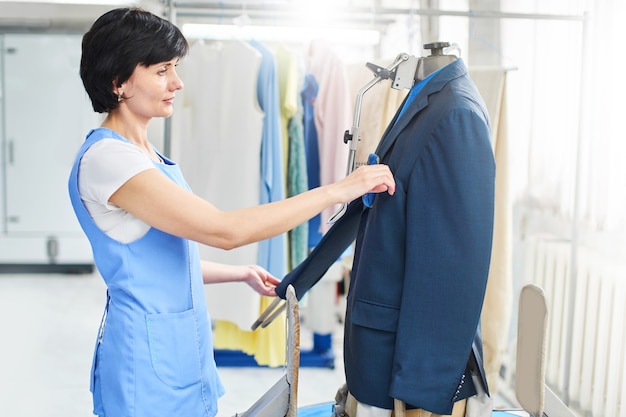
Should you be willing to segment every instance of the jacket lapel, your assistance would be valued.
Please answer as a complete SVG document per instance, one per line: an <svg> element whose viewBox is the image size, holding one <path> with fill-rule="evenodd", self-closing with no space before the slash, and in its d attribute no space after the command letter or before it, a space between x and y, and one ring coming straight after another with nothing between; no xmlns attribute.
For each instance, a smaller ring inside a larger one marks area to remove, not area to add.
<svg viewBox="0 0 626 417"><path fill-rule="evenodd" d="M407 97L398 110L383 134L375 153L379 155L381 162L385 157L395 142L400 133L404 130L418 113L428 106L429 102L429 96L440 92L447 83L453 79L457 78L466 74L467 72L461 58L459 58L446 66L428 82L412 101L408 105L401 118L399 117L401 110L405 105L409 97Z"/></svg>

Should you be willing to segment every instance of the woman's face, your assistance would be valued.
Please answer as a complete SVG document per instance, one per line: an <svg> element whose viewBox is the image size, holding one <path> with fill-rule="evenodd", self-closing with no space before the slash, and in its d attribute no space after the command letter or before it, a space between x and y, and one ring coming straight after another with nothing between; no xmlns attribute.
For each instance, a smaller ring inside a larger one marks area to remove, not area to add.
<svg viewBox="0 0 626 417"><path fill-rule="evenodd" d="M175 71L179 59L177 58L170 61L156 64L147 67L140 65L137 66L129 79L120 88L123 93L123 100L121 104L137 116L145 118L162 117L169 117L173 111L173 104L176 91L182 89L184 84Z"/></svg>

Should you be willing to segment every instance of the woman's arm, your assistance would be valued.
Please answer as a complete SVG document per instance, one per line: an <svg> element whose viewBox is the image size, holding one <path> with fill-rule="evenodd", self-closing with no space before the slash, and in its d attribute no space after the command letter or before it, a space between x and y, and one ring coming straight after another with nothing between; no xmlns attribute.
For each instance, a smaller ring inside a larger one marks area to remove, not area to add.
<svg viewBox="0 0 626 417"><path fill-rule="evenodd" d="M395 192L395 183L389 168L384 164L360 167L348 176L335 183L316 188L284 200L228 212L220 210L208 202L177 185L157 169L149 169L134 176L118 189L108 201L122 208L151 226L169 233L217 248L230 249L266 239L288 231L319 213L325 208L335 204L348 202L368 192Z"/></svg>
<svg viewBox="0 0 626 417"><path fill-rule="evenodd" d="M276 296L275 287L281 282L260 266L256 265L246 265L242 266L230 265L205 261L201 261L202 273L204 283L207 284L231 282L245 282L258 293L265 296Z"/></svg>

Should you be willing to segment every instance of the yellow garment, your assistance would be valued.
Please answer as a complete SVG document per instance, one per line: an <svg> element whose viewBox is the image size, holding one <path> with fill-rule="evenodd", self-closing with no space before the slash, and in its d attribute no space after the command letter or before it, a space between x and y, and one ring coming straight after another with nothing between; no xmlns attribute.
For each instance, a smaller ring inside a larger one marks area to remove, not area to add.
<svg viewBox="0 0 626 417"><path fill-rule="evenodd" d="M239 350L249 355L253 355L258 365L272 367L277 367L284 366L286 359L286 329L285 325L286 317L284 311L269 325L265 328L258 328L254 331L248 331L240 329L237 325L231 322L221 320L216 322L213 335L214 339L213 344L216 349L220 349ZM274 299L270 297L261 297L261 310L259 316L269 306ZM285 346L285 349L276 349L276 346Z"/></svg>
<svg viewBox="0 0 626 417"><path fill-rule="evenodd" d="M283 153L284 172L288 174L288 156L289 142L288 125L289 121L296 113L298 107L299 93L299 83L298 60L296 55L283 46L279 46L275 53L279 88L281 124L281 134Z"/></svg>

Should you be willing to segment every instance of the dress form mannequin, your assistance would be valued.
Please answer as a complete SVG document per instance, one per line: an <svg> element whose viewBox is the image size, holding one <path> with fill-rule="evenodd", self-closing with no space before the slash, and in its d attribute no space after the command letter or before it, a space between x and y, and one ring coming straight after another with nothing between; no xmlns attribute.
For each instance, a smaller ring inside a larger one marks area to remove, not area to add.
<svg viewBox="0 0 626 417"><path fill-rule="evenodd" d="M431 54L428 56L420 58L417 67L415 74L415 82L420 82L434 72L454 61L458 58L454 55L445 55L443 49L451 45L447 42L435 42L433 43L424 44L424 49L430 50Z"/></svg>

